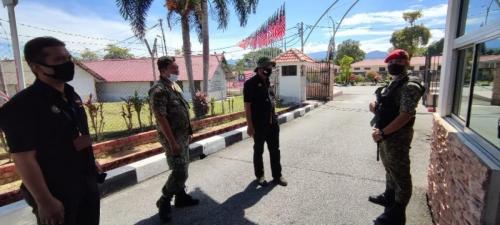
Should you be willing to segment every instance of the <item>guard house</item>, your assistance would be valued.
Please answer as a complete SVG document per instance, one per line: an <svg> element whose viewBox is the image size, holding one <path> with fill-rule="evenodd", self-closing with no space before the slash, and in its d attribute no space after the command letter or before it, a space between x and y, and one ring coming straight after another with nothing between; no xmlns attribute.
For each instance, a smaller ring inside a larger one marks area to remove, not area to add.
<svg viewBox="0 0 500 225"><path fill-rule="evenodd" d="M306 85L307 83L304 71L303 71L306 65L313 64L314 60L300 51L296 49L291 49L273 58L277 65L276 66L279 72L277 82L277 93L284 104L297 104L302 102L306 100Z"/></svg>

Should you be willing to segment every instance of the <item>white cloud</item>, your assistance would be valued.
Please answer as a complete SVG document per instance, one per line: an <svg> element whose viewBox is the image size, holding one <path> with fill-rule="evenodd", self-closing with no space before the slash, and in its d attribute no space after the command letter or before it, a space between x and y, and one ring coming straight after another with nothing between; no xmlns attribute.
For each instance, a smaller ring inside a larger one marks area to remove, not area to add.
<svg viewBox="0 0 500 225"><path fill-rule="evenodd" d="M429 44L431 44L431 43L439 40L445 36L445 31L441 29L432 29L430 30L431 34L431 37L429 41Z"/></svg>
<svg viewBox="0 0 500 225"><path fill-rule="evenodd" d="M351 29L339 30L336 36L341 37L350 38L355 40L364 39L360 41L361 47L366 52L377 50L382 51L387 51L392 45L389 40L393 32L402 28L407 24L402 17L403 13L423 7L419 4L404 10L383 11L377 12L355 14L345 19L342 25L345 28L353 28ZM442 4L422 9L423 17L417 20L417 24L422 24L431 28L431 33L432 36L429 43L436 41L444 37L444 29L432 29L433 28L444 28L447 12L447 4ZM331 29L323 29L324 36L329 37L331 36ZM417 1L420 3L423 1Z"/></svg>
<svg viewBox="0 0 500 225"><path fill-rule="evenodd" d="M404 24L405 22L402 17L402 13L414 10L415 9L407 9L405 10L401 10L385 11L366 13L359 13L349 17L344 20L343 25L348 25L352 26L366 24L378 24L376 25L384 24L393 25ZM442 4L427 8L422 10L423 17L418 21L424 21L435 18L442 18L446 17L447 13L447 4Z"/></svg>
<svg viewBox="0 0 500 225"><path fill-rule="evenodd" d="M392 45L389 40L390 40L390 36L386 37L376 38L373 39L360 41L360 47L363 51L368 52L377 50L380 51L387 51Z"/></svg>
<svg viewBox="0 0 500 225"><path fill-rule="evenodd" d="M368 27L357 27L359 28L341 30L337 32L336 37L341 37L360 36L382 36L391 35L394 31L395 30L385 29L378 30ZM329 37L332 34L328 34Z"/></svg>
<svg viewBox="0 0 500 225"><path fill-rule="evenodd" d="M34 37L41 36L53 36L66 42L67 48L73 52L79 52L86 48L96 51L101 54L105 54L103 50L107 44L115 43L133 36L129 22L124 20L108 19L92 12L82 7L81 11L86 13L73 14L62 9L47 6L34 2L24 2L16 7L16 16L21 44ZM165 27L165 36L169 52L173 53L174 49L182 49L182 37L180 32L170 30ZM149 55L145 44L136 38L133 38L118 45L129 48L134 55L139 56L147 56ZM146 38L151 45L154 38L161 33L159 29L155 28L146 34ZM197 40L196 35L191 35L192 51L201 50L201 46ZM8 18L6 9L0 11L0 18L4 19ZM8 33L10 38L8 23L2 22ZM156 21L157 15L149 15L149 18L155 18L147 21ZM41 28L65 32L63 33L40 29ZM0 33L5 37L5 33L0 28ZM158 39L158 46L162 43ZM82 37L78 35L87 36Z"/></svg>
<svg viewBox="0 0 500 225"><path fill-rule="evenodd" d="M304 47L304 52L307 53L320 52L329 50L328 49L328 43L310 42L311 43L306 43L306 45ZM296 48L299 48L300 50L300 46Z"/></svg>

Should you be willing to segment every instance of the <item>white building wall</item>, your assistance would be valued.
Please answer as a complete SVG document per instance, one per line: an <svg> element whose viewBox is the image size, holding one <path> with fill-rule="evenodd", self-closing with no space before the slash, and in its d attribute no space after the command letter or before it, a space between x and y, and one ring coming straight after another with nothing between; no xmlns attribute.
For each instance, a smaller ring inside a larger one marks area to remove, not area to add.
<svg viewBox="0 0 500 225"><path fill-rule="evenodd" d="M227 83L222 67L218 66L220 67L216 70L214 77L210 81L209 79L208 88L208 98L209 100L213 97L217 100L227 99L227 94L226 83ZM187 81L182 81L183 91L183 96L186 100L190 102L191 100L191 95L189 91L189 82ZM200 88L203 88L203 81L200 81Z"/></svg>
<svg viewBox="0 0 500 225"><path fill-rule="evenodd" d="M299 103L305 101L306 93L306 76L301 76L302 72L302 67L303 63L281 63L276 66L288 66L293 65L297 66L297 74L294 76L282 76L281 71L283 71L280 67L279 82L279 95L280 99L282 99L284 103Z"/></svg>
<svg viewBox="0 0 500 225"><path fill-rule="evenodd" d="M137 90L138 94L144 97L148 96L148 92L150 88L150 82L100 82L96 84L97 89L97 93L99 101L104 102L113 102L122 101L121 98L125 98L129 96L133 96L135 91Z"/></svg>
<svg viewBox="0 0 500 225"><path fill-rule="evenodd" d="M226 85L227 83L225 75L223 70L221 66L219 66L216 71L214 76L208 83L208 98L211 99L212 97L218 100L226 99L227 97L227 90ZM202 84L203 86L203 82L201 82Z"/></svg>
<svg viewBox="0 0 500 225"><path fill-rule="evenodd" d="M68 83L73 86L75 90L84 100L88 98L89 94L93 93L93 96L96 96L96 91L94 77L90 74L75 64L75 76L73 81ZM7 60L9 61L1 61L0 64L1 71L0 74L1 75L0 80L1 85L0 90L1 92L5 88L8 95L11 96L15 95L17 88L17 77L15 65L14 61ZM31 70L27 63L23 60L23 69L26 86L30 86L35 81L36 77Z"/></svg>
<svg viewBox="0 0 500 225"><path fill-rule="evenodd" d="M96 100L97 95L95 81L95 77L90 74L89 73L78 66L75 66L75 74L74 78L69 84L74 87L74 88L77 93L83 100L87 100L88 99L90 94L92 94L93 98L93 100Z"/></svg>

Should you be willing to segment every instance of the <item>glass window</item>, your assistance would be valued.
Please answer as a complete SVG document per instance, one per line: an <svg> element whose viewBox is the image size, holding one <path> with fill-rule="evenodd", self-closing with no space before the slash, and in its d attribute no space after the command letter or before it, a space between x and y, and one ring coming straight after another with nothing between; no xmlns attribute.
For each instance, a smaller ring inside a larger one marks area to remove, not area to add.
<svg viewBox="0 0 500 225"><path fill-rule="evenodd" d="M370 70L372 68L368 67L365 67L364 70Z"/></svg>
<svg viewBox="0 0 500 225"><path fill-rule="evenodd" d="M425 66L419 66L419 71L424 71L425 70Z"/></svg>
<svg viewBox="0 0 500 225"><path fill-rule="evenodd" d="M383 72L387 69L384 67L379 67L379 71L382 72Z"/></svg>
<svg viewBox="0 0 500 225"><path fill-rule="evenodd" d="M478 50L477 57L477 66L475 67L473 91L469 122L469 128L473 130L497 147L500 147L499 131L500 115L500 38L499 38L477 45Z"/></svg>
<svg viewBox="0 0 500 225"><path fill-rule="evenodd" d="M282 76L296 76L297 74L297 66L295 65L291 65L293 66L282 66Z"/></svg>
<svg viewBox="0 0 500 225"><path fill-rule="evenodd" d="M360 68L359 67L355 67L354 70L360 70Z"/></svg>
<svg viewBox="0 0 500 225"><path fill-rule="evenodd" d="M461 23L458 36L466 34L485 26L500 22L500 0L464 0L462 2Z"/></svg>
<svg viewBox="0 0 500 225"><path fill-rule="evenodd" d="M473 47L468 48L464 49L458 51L458 63L456 83L454 106L453 113L465 121L467 118L468 106L468 102L470 93L470 89L472 69L473 63Z"/></svg>

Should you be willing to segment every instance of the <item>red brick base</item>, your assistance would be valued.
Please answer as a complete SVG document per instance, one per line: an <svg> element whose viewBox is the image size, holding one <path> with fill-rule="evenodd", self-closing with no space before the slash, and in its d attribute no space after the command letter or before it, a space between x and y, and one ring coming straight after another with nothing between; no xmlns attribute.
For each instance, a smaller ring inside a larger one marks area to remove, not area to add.
<svg viewBox="0 0 500 225"><path fill-rule="evenodd" d="M427 194L432 216L436 225L468 225L483 224L482 215L484 211L486 194L491 172L477 157L474 153L459 140L456 130L444 121L439 115L435 114L433 125L433 136L431 144L431 148L430 161L428 171L428 190Z"/></svg>

